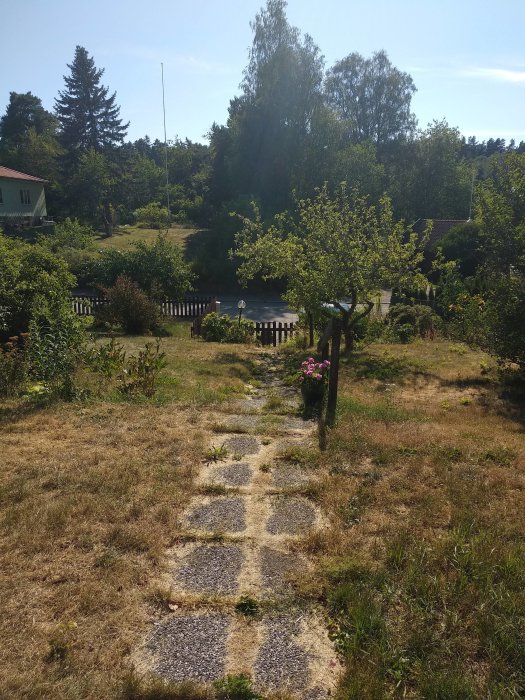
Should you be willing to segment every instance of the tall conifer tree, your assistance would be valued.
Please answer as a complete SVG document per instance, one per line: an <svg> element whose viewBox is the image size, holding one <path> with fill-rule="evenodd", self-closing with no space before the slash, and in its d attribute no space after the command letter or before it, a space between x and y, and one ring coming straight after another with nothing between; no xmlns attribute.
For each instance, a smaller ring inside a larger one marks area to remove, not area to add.
<svg viewBox="0 0 525 700"><path fill-rule="evenodd" d="M97 69L93 59L83 47L77 45L73 63L68 65L71 71L70 76L64 76L65 90L59 92L59 97L55 102L55 112L60 124L60 138L62 146L71 155L75 152L79 154L90 149L100 151L119 145L123 142L129 123L123 124L120 118L120 107L115 104L116 92L108 97L108 88L99 83L105 69Z"/></svg>

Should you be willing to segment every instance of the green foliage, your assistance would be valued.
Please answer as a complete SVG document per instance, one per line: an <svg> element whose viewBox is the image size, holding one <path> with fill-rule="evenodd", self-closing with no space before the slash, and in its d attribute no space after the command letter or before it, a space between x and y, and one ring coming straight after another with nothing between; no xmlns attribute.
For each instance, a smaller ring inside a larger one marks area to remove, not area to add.
<svg viewBox="0 0 525 700"><path fill-rule="evenodd" d="M98 276L101 284L106 285L114 284L119 276L124 276L136 283L139 287L151 297L157 299L167 298L174 299L180 299L191 289L192 275L188 265L184 262L180 248L169 240L164 234L159 234L153 243L137 242L130 250L122 251L114 249L108 249L103 252Z"/></svg>
<svg viewBox="0 0 525 700"><path fill-rule="evenodd" d="M268 0L252 22L253 41L242 85L243 95L231 101L229 112L229 139L219 129L212 132L212 142L217 149L216 163L227 177L234 194L251 194L261 198L267 210L276 211L287 205L296 175L303 167L302 156L313 116L322 103L323 59L318 48L308 34L303 38L297 28L290 25L286 16L286 0Z"/></svg>
<svg viewBox="0 0 525 700"><path fill-rule="evenodd" d="M137 284L121 274L112 287L102 289L109 303L95 308L95 318L98 323L115 323L121 326L125 333L135 335L142 335L157 331L160 325L160 314L157 304L148 297L146 293L139 288Z"/></svg>
<svg viewBox="0 0 525 700"><path fill-rule="evenodd" d="M411 76L400 71L392 65L384 51L377 51L371 58L366 59L356 52L337 62L327 73L325 88L327 101L340 119L344 121L349 131L350 138L354 144L369 140L381 146L392 140L411 135L415 129L415 115L410 112L411 99L416 89Z"/></svg>
<svg viewBox="0 0 525 700"><path fill-rule="evenodd" d="M304 309L316 318L324 313L324 304L336 304L341 316L348 349L353 341L353 325L374 308L378 290L384 286L410 286L427 284L418 269L422 257L415 234L407 239L403 222L394 223L390 200L384 196L377 207L369 204L367 199L347 190L343 184L332 199L325 185L313 198L296 201L294 212L276 215L273 225L265 229L256 207L254 220L243 217L243 230L238 234L236 254L243 259L238 273L243 283L259 274L265 279L285 279L287 288L284 297L295 310ZM338 304L343 298L351 298L350 306L346 309Z"/></svg>
<svg viewBox="0 0 525 700"><path fill-rule="evenodd" d="M439 326L440 320L429 306L419 305L394 304L390 308L387 317L392 337L398 337L401 342L407 342L417 336L422 338L433 337L435 330Z"/></svg>
<svg viewBox="0 0 525 700"><path fill-rule="evenodd" d="M464 277L469 277L474 276L482 263L484 258L481 250L481 229L479 224L475 222L470 222L455 226L449 230L445 236L440 240L437 246L446 261L457 261L461 275Z"/></svg>
<svg viewBox="0 0 525 700"><path fill-rule="evenodd" d="M70 249L77 250L85 250L93 247L94 239L94 233L92 227L80 223L79 219L74 219L66 218L62 223L56 224L52 233L38 236L38 244L44 248L54 253L58 253L63 257L66 252Z"/></svg>
<svg viewBox="0 0 525 700"><path fill-rule="evenodd" d="M69 76L65 76L65 89L61 91L55 105L55 112L61 128L60 137L62 144L69 154L80 153L93 149L97 151L122 143L128 126L119 119L120 108L115 103L116 93L108 97L108 88L99 83L104 71L95 67L94 60L83 47L77 45L73 63L68 65L71 71Z"/></svg>
<svg viewBox="0 0 525 700"><path fill-rule="evenodd" d="M165 353L160 351L160 345L161 341L157 337L155 346L151 343L146 343L144 349L140 350L137 356L129 356L126 360L119 378L120 385L120 389L125 395L130 396L136 395L140 393L149 398L153 396L156 390L156 384L159 373L166 365Z"/></svg>
<svg viewBox="0 0 525 700"><path fill-rule="evenodd" d="M72 310L68 300L57 300L53 303L49 303L43 298L37 297L29 325L28 361L31 375L37 380L45 384L51 392L55 391L65 398L70 400L74 393L73 378L85 340L85 335L81 321Z"/></svg>
<svg viewBox="0 0 525 700"><path fill-rule="evenodd" d="M214 312L205 316L202 322L201 333L204 340L210 342L245 343L253 342L254 336L255 326L254 322L247 319L241 319L240 324L237 319L233 319L226 315L221 316Z"/></svg>
<svg viewBox="0 0 525 700"><path fill-rule="evenodd" d="M168 225L169 219L169 214L168 209L157 202L152 202L142 207L138 208L134 213L134 215L138 225L142 227L159 229L164 228Z"/></svg>
<svg viewBox="0 0 525 700"><path fill-rule="evenodd" d="M0 341L28 331L30 320L36 307L40 305L47 309L69 302L70 289L74 284L74 278L69 272L65 262L39 245L31 245L10 239L0 234L0 307L2 311L2 322L0 326Z"/></svg>
<svg viewBox="0 0 525 700"><path fill-rule="evenodd" d="M241 596L239 600L235 605L235 610L239 613L249 618L255 618L259 613L260 607L256 599L250 596Z"/></svg>
<svg viewBox="0 0 525 700"><path fill-rule="evenodd" d="M126 354L122 345L115 340L115 338L111 338L109 342L87 350L84 355L84 359L87 364L93 371L102 375L105 377L110 378L122 370L125 364Z"/></svg>
<svg viewBox="0 0 525 700"><path fill-rule="evenodd" d="M255 692L250 677L244 674L236 675L230 675L223 679L217 680L214 684L217 700L262 700L262 696Z"/></svg>
<svg viewBox="0 0 525 700"><path fill-rule="evenodd" d="M9 339L9 341L0 347L0 397L5 397L9 398L18 395L24 388L28 379L27 334L23 334Z"/></svg>
<svg viewBox="0 0 525 700"><path fill-rule="evenodd" d="M525 154L510 154L505 155L495 168L493 179L485 183L478 191L477 212L482 228L482 250L487 259L483 270L488 288L484 295L485 348L503 360L517 363L521 368L525 368L525 325L523 321L523 306L525 295Z"/></svg>
<svg viewBox="0 0 525 700"><path fill-rule="evenodd" d="M49 647L47 661L52 662L59 662L64 663L70 660L71 655L77 640L77 624L74 622L60 623L56 625L54 630L48 641Z"/></svg>

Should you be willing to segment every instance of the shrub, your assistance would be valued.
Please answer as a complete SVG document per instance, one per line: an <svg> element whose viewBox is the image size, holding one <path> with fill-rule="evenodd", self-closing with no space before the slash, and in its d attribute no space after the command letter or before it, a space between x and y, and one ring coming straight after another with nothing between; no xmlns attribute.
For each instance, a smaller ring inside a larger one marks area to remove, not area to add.
<svg viewBox="0 0 525 700"><path fill-rule="evenodd" d="M0 234L0 342L5 342L8 338L28 331L29 322L35 308L45 306L49 308L60 301L69 304L70 289L74 286L75 280L68 270L66 263L57 256L38 245L32 245L8 239Z"/></svg>
<svg viewBox="0 0 525 700"><path fill-rule="evenodd" d="M168 209L157 202L152 202L136 210L134 213L135 218L139 227L160 229L167 226L169 222L169 214Z"/></svg>
<svg viewBox="0 0 525 700"><path fill-rule="evenodd" d="M51 391L55 390L65 398L70 399L73 394L73 377L85 340L85 335L81 320L76 316L71 307L68 300L58 299L51 303L42 298L35 301L35 308L29 324L29 339L27 353L30 374L37 380L46 384Z"/></svg>
<svg viewBox="0 0 525 700"><path fill-rule="evenodd" d="M12 397L17 395L24 387L28 378L27 339L27 333L20 336L15 336L9 339L0 349L0 397Z"/></svg>
<svg viewBox="0 0 525 700"><path fill-rule="evenodd" d="M214 342L247 343L253 340L254 330L255 326L252 320L242 319L240 323L235 319L230 318L228 315L220 315L215 312L205 315L202 324L202 336L205 341Z"/></svg>
<svg viewBox="0 0 525 700"><path fill-rule="evenodd" d="M158 330L160 326L160 313L156 303L149 298L145 292L140 289L136 283L123 275L118 277L113 287L101 289L109 301L109 305L97 307L95 311L95 320L105 322L118 323L126 334L140 335Z"/></svg>
<svg viewBox="0 0 525 700"><path fill-rule="evenodd" d="M77 219L66 218L64 222L56 225L53 232L49 234L43 234L38 237L38 243L52 252L61 254L65 249L82 250L86 250L93 246L95 235L93 230L90 226L81 224Z"/></svg>
<svg viewBox="0 0 525 700"><path fill-rule="evenodd" d="M394 304L390 309L387 318L393 336L401 342L408 342L417 335L423 338L428 337L433 337L436 327L439 323L439 319L433 312L431 308L425 305Z"/></svg>
<svg viewBox="0 0 525 700"><path fill-rule="evenodd" d="M133 281L152 298L160 299L165 297L180 299L192 288L191 284L193 276L188 266L183 259L181 250L178 246L167 239L165 235L159 234L152 244L141 242L135 243L131 250L123 251L112 249L103 252L98 274L100 283L107 286L113 285L119 276L124 276Z"/></svg>
<svg viewBox="0 0 525 700"><path fill-rule="evenodd" d="M155 384L160 370L166 366L165 353L160 351L160 339L157 338L155 349L151 343L146 343L145 348L139 351L137 356L131 356L125 361L125 365L120 376L120 390L127 395L132 395L140 393L148 397L153 396L156 390Z"/></svg>

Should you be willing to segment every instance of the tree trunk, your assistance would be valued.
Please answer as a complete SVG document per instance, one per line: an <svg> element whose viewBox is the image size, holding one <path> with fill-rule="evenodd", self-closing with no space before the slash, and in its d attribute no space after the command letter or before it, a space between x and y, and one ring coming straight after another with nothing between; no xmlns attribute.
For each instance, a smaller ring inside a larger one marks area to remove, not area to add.
<svg viewBox="0 0 525 700"><path fill-rule="evenodd" d="M338 317L332 321L333 325L331 354L330 363L330 370L328 394L326 413L326 425L332 427L335 423L337 403L339 370L340 344L342 332L341 321Z"/></svg>
<svg viewBox="0 0 525 700"><path fill-rule="evenodd" d="M111 205L109 201L105 201L103 205L103 216L104 226L106 237L111 237L113 234L113 215L111 209Z"/></svg>

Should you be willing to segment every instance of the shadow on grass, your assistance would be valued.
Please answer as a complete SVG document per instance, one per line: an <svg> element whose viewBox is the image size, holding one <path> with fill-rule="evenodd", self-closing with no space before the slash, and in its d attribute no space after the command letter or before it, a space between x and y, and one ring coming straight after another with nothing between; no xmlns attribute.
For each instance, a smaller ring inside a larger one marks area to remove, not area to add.
<svg viewBox="0 0 525 700"><path fill-rule="evenodd" d="M378 356L362 352L364 353L354 353L342 359L343 366L347 368L351 376L357 379L376 379L382 381L387 381L400 380L406 378L411 375L422 375L429 376L429 372L412 362L407 358L401 358L390 355Z"/></svg>
<svg viewBox="0 0 525 700"><path fill-rule="evenodd" d="M58 402L58 400L54 401L50 399L42 399L15 403L12 405L0 405L0 427L4 425L15 423L28 417L51 407L53 404Z"/></svg>

